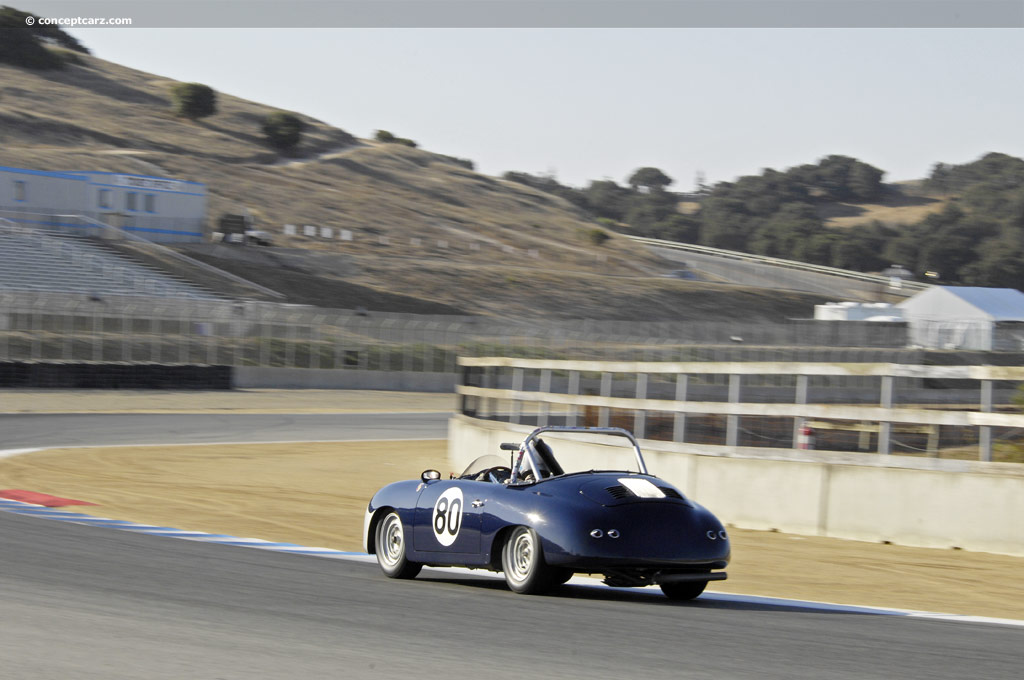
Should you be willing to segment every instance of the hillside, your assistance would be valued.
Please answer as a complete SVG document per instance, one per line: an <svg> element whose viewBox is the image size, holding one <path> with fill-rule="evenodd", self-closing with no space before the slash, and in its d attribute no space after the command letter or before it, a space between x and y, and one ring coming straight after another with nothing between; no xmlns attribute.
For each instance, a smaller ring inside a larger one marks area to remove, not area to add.
<svg viewBox="0 0 1024 680"><path fill-rule="evenodd" d="M348 133L306 116L304 140L291 156L281 156L264 143L259 124L273 108L218 93L218 114L194 122L174 116L170 93L174 81L83 55L80 63L61 71L28 71L0 64L0 165L47 170L97 170L184 178L208 184L210 222L221 213L248 210L289 254L292 279L285 285L280 262L238 262L207 253L202 257L273 288L275 280L288 289L290 301L339 307L389 308L396 298L404 312L418 300L466 313L521 317L651 319L712 318L777 319L789 316L809 317L819 297L795 295L785 298L765 292L660 278L675 266L616 236L599 245L593 235L599 227L587 214L564 199L525 185L475 173L461 160L415 148L356 139ZM285 223L352 231L352 241L284 236ZM348 265L333 271L318 264L313 254L346 256ZM308 264L296 263L294 253L311 252Z"/></svg>
<svg viewBox="0 0 1024 680"><path fill-rule="evenodd" d="M795 166L782 171L767 168L759 175L748 175L712 186L702 185L696 194L679 194L666 189L675 181L656 168L642 168L631 174L625 187L609 180L596 181L581 189L561 185L549 177L510 173L505 176L568 200L610 228L633 234L866 272L880 272L898 262L920 278L937 279L952 285L1019 287L1024 279L1024 159L991 151L965 164L936 163L927 179L895 184L882 183L884 171L849 156L829 155L814 163Z"/></svg>

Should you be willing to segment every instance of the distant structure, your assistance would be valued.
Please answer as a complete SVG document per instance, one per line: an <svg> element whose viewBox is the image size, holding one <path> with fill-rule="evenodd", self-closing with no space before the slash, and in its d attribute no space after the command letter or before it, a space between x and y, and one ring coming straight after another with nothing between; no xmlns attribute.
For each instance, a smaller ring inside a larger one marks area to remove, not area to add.
<svg viewBox="0 0 1024 680"><path fill-rule="evenodd" d="M706 183L706 174L701 170L697 170L695 178L695 193L700 194L706 193L709 188Z"/></svg>
<svg viewBox="0 0 1024 680"><path fill-rule="evenodd" d="M901 289L903 280L913 280L913 273L901 265L893 264L882 272L883 275L888 277L890 281L890 288L897 289Z"/></svg>
<svg viewBox="0 0 1024 680"><path fill-rule="evenodd" d="M96 171L50 172L0 166L0 217L32 226L68 227L55 216L71 214L85 216L138 235L155 242L198 242L203 239L207 198L206 186L201 183L177 179Z"/></svg>
<svg viewBox="0 0 1024 680"><path fill-rule="evenodd" d="M1024 350L1024 294L1016 289L971 287L933 286L896 305L910 324L910 340L916 345L929 348L1010 351Z"/></svg>
<svg viewBox="0 0 1024 680"><path fill-rule="evenodd" d="M879 321L891 322L903 320L902 310L889 303L876 303L834 302L819 305L815 305L814 319L819 320Z"/></svg>

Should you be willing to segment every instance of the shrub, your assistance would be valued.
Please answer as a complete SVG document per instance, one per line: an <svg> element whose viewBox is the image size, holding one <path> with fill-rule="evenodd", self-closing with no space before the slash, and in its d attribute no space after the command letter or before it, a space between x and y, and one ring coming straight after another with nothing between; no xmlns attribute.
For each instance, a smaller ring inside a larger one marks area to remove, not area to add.
<svg viewBox="0 0 1024 680"><path fill-rule="evenodd" d="M400 144L414 148L418 147L417 143L410 139L398 137L386 130L377 130L375 134L375 139L380 142Z"/></svg>
<svg viewBox="0 0 1024 680"><path fill-rule="evenodd" d="M607 242L611 237L604 229L594 227L587 232L587 237L592 244L600 246Z"/></svg>
<svg viewBox="0 0 1024 680"><path fill-rule="evenodd" d="M262 126L262 130L269 144L277 149L289 150L297 146L301 141L302 135L306 125L297 115L287 112L274 112L266 116Z"/></svg>
<svg viewBox="0 0 1024 680"><path fill-rule="evenodd" d="M216 92L208 86L197 83L176 83L171 90L175 102L176 112L179 116L194 120L216 114Z"/></svg>
<svg viewBox="0 0 1024 680"><path fill-rule="evenodd" d="M473 160L446 155L440 155L440 158L447 162L464 168L470 170L475 170L475 164Z"/></svg>

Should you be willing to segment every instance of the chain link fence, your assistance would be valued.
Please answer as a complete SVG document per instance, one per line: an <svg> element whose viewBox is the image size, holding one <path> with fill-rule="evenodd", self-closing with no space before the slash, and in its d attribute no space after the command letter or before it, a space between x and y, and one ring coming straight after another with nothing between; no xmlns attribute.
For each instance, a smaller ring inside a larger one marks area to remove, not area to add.
<svg viewBox="0 0 1024 680"><path fill-rule="evenodd" d="M883 324L840 328L830 322L798 321L778 325L731 323L646 323L589 320L531 323L477 317L437 316L334 310L284 304L8 291L0 293L0 359L36 361L105 361L160 363L195 363L239 366L441 372L456 373L456 356L488 355L545 358L661 361L672 360L737 361L791 360L812 361L898 361L906 358L905 329ZM862 346L868 334L873 334L876 347Z"/></svg>

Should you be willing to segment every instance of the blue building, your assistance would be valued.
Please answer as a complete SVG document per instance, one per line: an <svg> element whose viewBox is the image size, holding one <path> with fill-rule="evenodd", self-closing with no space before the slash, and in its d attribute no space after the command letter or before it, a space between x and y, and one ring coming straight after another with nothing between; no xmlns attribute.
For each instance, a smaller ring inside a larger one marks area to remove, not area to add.
<svg viewBox="0 0 1024 680"><path fill-rule="evenodd" d="M80 222L60 219L61 215L75 215L88 217L156 242L197 242L202 240L206 218L207 191L204 184L185 180L119 173L86 171L50 172L0 166L0 216L20 223L71 229Z"/></svg>

